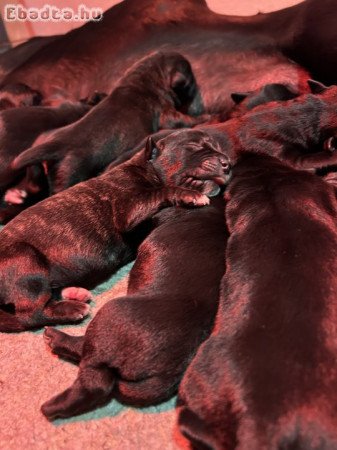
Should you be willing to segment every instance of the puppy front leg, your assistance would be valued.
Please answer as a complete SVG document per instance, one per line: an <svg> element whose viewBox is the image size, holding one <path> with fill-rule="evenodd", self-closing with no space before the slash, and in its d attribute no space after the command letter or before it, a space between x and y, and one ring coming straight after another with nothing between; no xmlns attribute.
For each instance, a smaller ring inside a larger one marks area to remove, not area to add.
<svg viewBox="0 0 337 450"><path fill-rule="evenodd" d="M210 115L206 114L195 117L187 115L175 110L168 110L160 114L159 127L161 129L168 129L177 128L192 127L210 121L211 117Z"/></svg>
<svg viewBox="0 0 337 450"><path fill-rule="evenodd" d="M147 193L143 193L136 197L136 203L133 199L129 200L127 207L122 211L116 210L114 218L114 224L117 230L122 233L130 230L142 222L150 218L161 209L164 207L172 205L184 205L203 206L208 205L210 201L208 197L205 195L193 190L176 187L165 187L150 191Z"/></svg>
<svg viewBox="0 0 337 450"><path fill-rule="evenodd" d="M321 152L304 155L302 154L294 158L295 168L302 170L318 169L334 165L337 165L337 153L330 153L327 151L323 151Z"/></svg>

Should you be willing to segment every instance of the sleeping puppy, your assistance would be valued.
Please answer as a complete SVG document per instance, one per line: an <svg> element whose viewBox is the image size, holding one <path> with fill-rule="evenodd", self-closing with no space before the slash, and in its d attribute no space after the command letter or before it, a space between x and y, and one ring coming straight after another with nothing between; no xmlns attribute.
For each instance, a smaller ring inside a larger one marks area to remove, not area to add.
<svg viewBox="0 0 337 450"><path fill-rule="evenodd" d="M247 155L233 168L233 178L226 192L226 217L229 234L226 255L226 273L221 283L220 305L211 337L201 346L183 378L179 391L179 428L190 441L193 448L215 450L279 450L283 449L330 450L337 448L337 328L337 203L333 187L313 174L296 170L267 155Z"/></svg>
<svg viewBox="0 0 337 450"><path fill-rule="evenodd" d="M259 106L239 118L234 118L223 123L198 126L194 128L175 131L162 131L153 135L152 140L156 142L166 136L165 145L169 145L174 155L176 148L184 147L189 148L200 148L204 145L210 145L225 154L233 165L244 151L269 154L283 160L287 161L296 168L312 170L337 164L337 87L328 88L310 79L311 88L317 95L307 94L282 103L274 103ZM119 163L137 152L139 148L136 147L115 161Z"/></svg>
<svg viewBox="0 0 337 450"><path fill-rule="evenodd" d="M243 116L242 115L260 105L276 101L286 101L297 97L301 94L297 91L296 93L294 88L284 84L276 83L272 83L266 85L259 89L249 92L240 92L232 93L231 97L235 104L235 105L228 115L226 119Z"/></svg>
<svg viewBox="0 0 337 450"><path fill-rule="evenodd" d="M230 120L222 124L200 127L205 133L220 141L222 147L234 164L237 159L242 152L249 151L256 153L265 153L286 161L296 168L312 170L335 164L337 164L337 150L335 137L337 133L337 87L333 86L329 88L310 79L309 84L312 90L317 95L307 94L278 104L274 103L260 106L238 119Z"/></svg>
<svg viewBox="0 0 337 450"><path fill-rule="evenodd" d="M98 174L123 152L135 146L143 139L160 128L170 128L192 126L207 119L200 117L196 118L188 116L178 111L193 100L197 92L196 82L189 63L184 57L177 53L167 53L157 52L133 65L119 83L115 90L106 98L86 117L77 123L55 133L48 143L28 149L14 161L13 168L18 169L47 160L50 193L55 193Z"/></svg>
<svg viewBox="0 0 337 450"><path fill-rule="evenodd" d="M11 109L0 112L0 120L1 124L0 133L0 195L4 196L0 208L0 223L4 223L4 216L9 204L22 204L29 193L33 195L40 191L45 175L41 163L19 171L11 169L12 160L35 142L42 142L48 138L48 132L56 128L62 127L76 121L90 110L90 106L77 102L79 103L66 103L57 108L45 107L41 106ZM11 188L9 192L6 192L8 188Z"/></svg>
<svg viewBox="0 0 337 450"><path fill-rule="evenodd" d="M203 205L209 202L208 197L218 193L218 184L227 183L229 167L227 158L210 148L199 151L194 149L177 151L179 166L175 166L173 157L164 149L160 151L149 141L147 147L128 162L98 177L82 183L45 200L22 212L0 232L1 249L0 260L0 331L19 331L48 324L63 323L82 319L88 312L88 306L76 300L77 296L73 289L67 289L61 294L63 302L56 299L61 289L76 286L89 288L111 275L117 268L131 260L134 250L125 233L152 216L163 206L175 204L190 204Z"/></svg>
<svg viewBox="0 0 337 450"><path fill-rule="evenodd" d="M79 374L73 386L44 404L41 411L51 420L60 417L67 417L89 411L114 397L123 402L135 405L153 404L165 400L175 393L182 375L201 342L208 336L217 310L219 294L219 284L225 270L224 263L225 240L224 203L222 198L216 198L211 205L200 209L167 208L154 217L153 224L154 229L139 248L137 259L131 271L127 296L110 301L101 308L90 324L84 336L76 337L48 327L44 335L53 352L64 358L69 358L79 364Z"/></svg>
<svg viewBox="0 0 337 450"><path fill-rule="evenodd" d="M42 99L42 95L37 91L32 89L28 86L19 82L14 84L9 84L5 86L0 89L0 110L3 110L13 108L32 106L40 105Z"/></svg>

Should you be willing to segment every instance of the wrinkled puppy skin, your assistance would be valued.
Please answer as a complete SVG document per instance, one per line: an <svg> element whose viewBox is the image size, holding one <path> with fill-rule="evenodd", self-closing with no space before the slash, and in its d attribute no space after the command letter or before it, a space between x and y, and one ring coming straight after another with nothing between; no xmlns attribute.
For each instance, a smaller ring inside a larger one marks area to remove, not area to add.
<svg viewBox="0 0 337 450"><path fill-rule="evenodd" d="M41 105L42 97L41 93L36 90L31 89L30 87L22 83L16 83L14 84L8 84L0 89L0 111L3 110L14 108L33 106Z"/></svg>
<svg viewBox="0 0 337 450"><path fill-rule="evenodd" d="M232 180L226 192L226 219L229 235L226 252L226 272L221 283L220 305L211 337L201 346L186 372L179 389L179 428L195 449L232 450L279 450L283 449L330 450L337 448L337 366L336 362L337 278L337 203L333 187L315 175L304 171L298 171L267 155L247 155L234 167Z"/></svg>
<svg viewBox="0 0 337 450"><path fill-rule="evenodd" d="M81 319L88 312L87 305L72 301L56 301L61 288L77 286L89 288L111 275L113 271L131 259L135 249L125 234L167 205L186 204L201 206L209 203L209 198L197 190L209 192L208 176L213 191L213 181L224 185L229 179L228 169L224 170L224 156L211 149L206 152L185 152L180 154L181 162L185 169L180 168L178 176L165 149L159 152L149 139L147 147L128 162L96 178L89 180L44 200L21 213L0 231L1 248L0 261L0 331L19 331L48 324L69 322ZM200 177L202 182L200 188L198 182Z"/></svg>
<svg viewBox="0 0 337 450"><path fill-rule="evenodd" d="M191 117L178 111L192 102L197 93L197 86L189 62L180 54L172 52L157 52L144 58L130 68L111 94L107 97L84 118L78 122L56 133L48 143L28 149L14 161L13 168L20 168L47 160L50 192L57 193L79 182L97 175L122 153L132 148L150 134L161 128L171 128L191 126L206 121L205 117Z"/></svg>
<svg viewBox="0 0 337 450"><path fill-rule="evenodd" d="M45 332L45 338L54 353L79 363L79 375L72 386L43 405L42 410L49 420L61 417L69 417L92 409L114 397L120 401L135 405L153 404L167 399L175 393L183 373L201 342L208 336L216 313L219 295L219 284L225 270L224 255L226 235L223 199L218 197L210 205L200 209L168 208L158 213L152 223L154 229L139 248L135 264L131 271L127 296L112 300L104 305L89 325L85 335L81 337L75 337L48 327Z"/></svg>

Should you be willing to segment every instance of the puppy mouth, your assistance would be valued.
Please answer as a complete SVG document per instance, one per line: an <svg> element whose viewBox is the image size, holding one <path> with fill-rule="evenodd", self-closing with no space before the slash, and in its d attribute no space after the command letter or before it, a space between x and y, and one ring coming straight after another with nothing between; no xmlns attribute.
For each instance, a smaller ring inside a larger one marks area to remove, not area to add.
<svg viewBox="0 0 337 450"><path fill-rule="evenodd" d="M218 195L221 190L221 186L227 185L231 177L231 173L230 170L228 174L218 175L220 174L214 175L207 175L195 177L191 176L187 178L184 184L188 186L192 189L195 189L209 197L214 197Z"/></svg>
<svg viewBox="0 0 337 450"><path fill-rule="evenodd" d="M214 197L218 195L221 190L221 186L227 185L231 177L231 166L227 158L222 157L218 157L205 160L201 165L191 177L194 179L194 186L200 190L201 192L209 197Z"/></svg>

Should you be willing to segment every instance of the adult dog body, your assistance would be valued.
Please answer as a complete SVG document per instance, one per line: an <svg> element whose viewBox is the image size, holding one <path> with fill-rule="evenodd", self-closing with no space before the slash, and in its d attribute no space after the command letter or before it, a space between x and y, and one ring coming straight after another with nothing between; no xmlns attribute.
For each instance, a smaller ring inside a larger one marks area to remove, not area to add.
<svg viewBox="0 0 337 450"><path fill-rule="evenodd" d="M226 220L230 235L226 252L226 273L221 284L221 300L214 330L210 338L202 345L187 371L180 387L180 429L191 441L194 448L225 450L274 450L295 448L329 450L337 448L336 390L337 386L336 342L337 296L336 272L337 268L337 203L333 187L309 172L297 171L275 159L265 155L246 155L233 170L233 178L227 190Z"/></svg>
<svg viewBox="0 0 337 450"><path fill-rule="evenodd" d="M279 47L292 49L294 40L307 31L311 15L318 19L325 34L324 23L328 20L332 21L331 34L335 28L333 18L334 2L312 0L297 8L292 8L272 14L258 15L251 18L233 17L216 14L209 9L204 0L125 0L105 12L102 22L89 23L59 38L37 52L28 60L4 79L3 84L21 82L41 91L45 99L63 90L64 95L76 100L86 97L96 90L103 92L110 92L127 69L138 60L156 50L175 51L180 52L190 61L198 83L206 112L226 112L232 105L230 92L253 90L270 82L290 83L300 90L306 89L305 81L308 77L307 72L291 62L280 52ZM317 40L329 40L316 30ZM317 60L320 54L317 50L310 58ZM199 114L198 103L190 109ZM321 68L325 62L322 57ZM301 39L300 44L307 41Z"/></svg>
<svg viewBox="0 0 337 450"><path fill-rule="evenodd" d="M1 281L0 302L0 331L18 331L51 323L61 323L81 319L88 311L88 306L78 301L69 300L57 301L53 298L61 288L75 286L92 287L131 259L134 249L128 242L124 234L168 204L187 203L208 204L208 197L188 188L189 179L207 180L203 186L203 193L211 194L217 183L226 181L229 175L224 169L228 159L211 149L198 152L179 150L180 170L170 164L170 156L164 151L154 155L150 140L147 148L126 163L98 177L79 184L45 200L22 212L1 231L0 277ZM159 173L166 173L164 182Z"/></svg>

